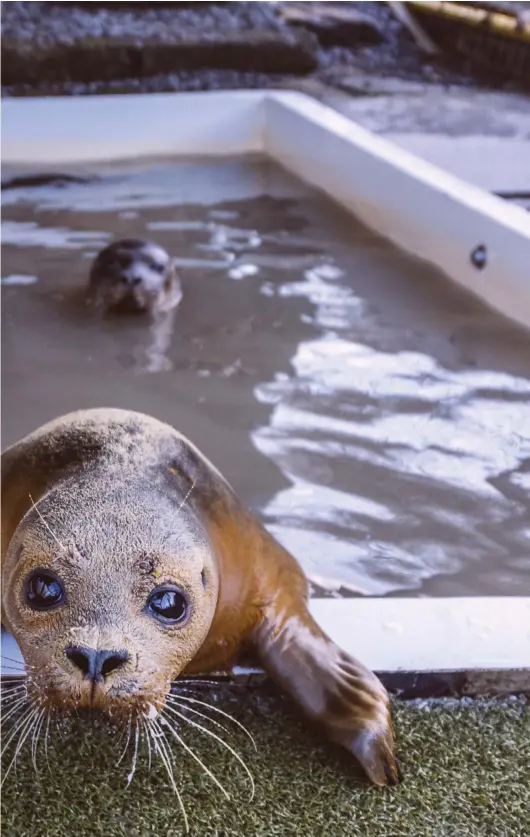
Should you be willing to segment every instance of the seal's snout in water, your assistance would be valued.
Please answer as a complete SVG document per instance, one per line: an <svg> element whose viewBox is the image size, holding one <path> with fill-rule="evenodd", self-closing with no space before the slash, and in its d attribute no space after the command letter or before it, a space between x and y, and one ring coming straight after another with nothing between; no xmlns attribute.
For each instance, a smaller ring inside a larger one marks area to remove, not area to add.
<svg viewBox="0 0 530 837"><path fill-rule="evenodd" d="M188 440L170 427L142 414L110 409L81 411L50 422L2 454L2 622L19 643L28 670L27 691L36 711L67 713L94 708L123 724L155 725L168 722L163 712L176 712L170 685L180 676L227 670L251 654L327 735L356 756L374 784L391 785L398 777L388 695L376 676L327 637L308 611L308 582L296 561L245 508L223 477Z"/></svg>
<svg viewBox="0 0 530 837"><path fill-rule="evenodd" d="M107 312L122 313L157 313L171 310L178 305L182 296L181 284L175 269L174 261L164 249L155 243L139 239L121 239L110 244L97 255L90 270L88 294L89 301Z"/></svg>

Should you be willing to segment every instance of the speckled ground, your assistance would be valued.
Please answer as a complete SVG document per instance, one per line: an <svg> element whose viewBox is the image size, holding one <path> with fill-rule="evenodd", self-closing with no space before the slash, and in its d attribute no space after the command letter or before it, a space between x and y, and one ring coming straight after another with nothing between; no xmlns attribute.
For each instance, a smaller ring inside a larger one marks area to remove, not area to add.
<svg viewBox="0 0 530 837"><path fill-rule="evenodd" d="M277 36L299 34L299 28L289 26L280 16L280 3L245 2L132 4L115 2L85 4L48 2L2 2L2 44L20 45L20 49L40 49L54 44L70 47L103 39L107 47L116 46L124 39L139 45L150 39L162 44L194 38L194 33L218 42L234 33L258 30ZM384 40L378 44L355 43L350 47L316 44L316 77L333 85L348 71L419 80L426 83L436 82L468 86L473 84L473 77L460 69L460 62L428 60L420 51L409 33L395 17L385 2L350 2L342 5L362 14L384 34ZM69 79L65 64L60 78L41 78L39 82L12 84L3 79L2 95L40 95L144 92L265 87L285 82L286 71L277 70L280 75L255 71L250 68L229 69L216 65L169 72L161 67L157 71L155 60L150 72L139 70L127 79L115 75L114 58L103 60L101 80L83 81ZM47 73L55 63L62 64L57 55L45 67Z"/></svg>
<svg viewBox="0 0 530 837"><path fill-rule="evenodd" d="M182 734L224 785L231 797L228 802L198 765L173 742L174 769L193 835L237 837L320 837L324 835L366 837L522 837L530 820L530 726L527 706L523 699L504 701L447 701L396 703L395 713L404 780L396 790L371 789L360 781L349 756L328 746L297 717L293 707L277 697L258 693L218 693L215 705L229 711L254 734L257 752L238 728L227 738L249 764L257 789L251 803L249 782L238 763L218 743L194 728ZM126 788L132 753L131 746L121 764L115 765L124 747L104 731L79 728L61 737L54 731L49 750L49 774L42 745L36 754L41 776L36 778L27 752L6 780L2 795L2 833L14 837L75 837L102 835L106 837L178 837L185 832L178 802L159 759L148 772L146 751L142 752L132 784ZM215 695L203 693L208 701Z"/></svg>

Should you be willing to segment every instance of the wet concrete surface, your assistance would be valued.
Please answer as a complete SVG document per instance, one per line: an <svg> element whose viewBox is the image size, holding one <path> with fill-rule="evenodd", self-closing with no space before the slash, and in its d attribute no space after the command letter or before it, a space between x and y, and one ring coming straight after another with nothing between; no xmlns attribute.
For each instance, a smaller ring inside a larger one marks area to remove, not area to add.
<svg viewBox="0 0 530 837"><path fill-rule="evenodd" d="M395 78L375 79L367 74L342 77L340 90L311 79L297 80L296 89L315 98L361 125L463 179L489 191L500 192L528 192L530 188L530 97L522 93L479 90L467 90L461 87L434 85L403 81Z"/></svg>
<svg viewBox="0 0 530 837"><path fill-rule="evenodd" d="M424 264L409 259L268 161L227 159L223 161L159 161L100 168L95 182L7 190L3 195L3 446L8 445L53 416L81 407L116 406L145 411L175 425L201 447L277 537L295 554L316 586L343 595L399 595L528 594L530 542L530 336L482 306ZM167 342L142 320L97 320L86 308L83 295L91 257L114 235L151 237L176 257L185 293ZM146 359L154 348L163 355L158 374L146 373Z"/></svg>

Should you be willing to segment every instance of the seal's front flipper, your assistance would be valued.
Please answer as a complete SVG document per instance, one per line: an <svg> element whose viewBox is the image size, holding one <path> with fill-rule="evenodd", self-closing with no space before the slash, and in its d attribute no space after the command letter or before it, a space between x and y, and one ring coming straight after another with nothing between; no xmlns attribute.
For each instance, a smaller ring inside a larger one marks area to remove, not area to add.
<svg viewBox="0 0 530 837"><path fill-rule="evenodd" d="M346 747L358 760L372 782L378 785L392 785L400 780L394 752L394 740L388 694L378 678L359 662L344 652L327 637L310 615L304 603L280 613L273 606L268 610L258 632L257 647L263 665L273 678L301 705L308 716L322 726L330 739Z"/></svg>

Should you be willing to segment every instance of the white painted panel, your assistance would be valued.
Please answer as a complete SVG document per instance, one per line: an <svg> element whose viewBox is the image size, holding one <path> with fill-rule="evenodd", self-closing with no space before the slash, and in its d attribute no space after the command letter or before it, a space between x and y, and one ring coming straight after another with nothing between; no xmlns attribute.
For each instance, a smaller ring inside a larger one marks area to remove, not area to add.
<svg viewBox="0 0 530 837"><path fill-rule="evenodd" d="M530 597L518 598L500 597L496 598L400 599L368 598L360 599L313 599L310 603L311 612L328 635L344 649L376 671L442 671L496 669L504 670L530 668ZM4 633L2 637L2 654L16 660L23 660L12 637ZM13 673L12 663L2 658L2 675Z"/></svg>
<svg viewBox="0 0 530 837"><path fill-rule="evenodd" d="M530 327L530 214L463 181L362 128L329 108L300 94L286 93L267 97L265 146L268 153L305 181L327 193L370 227L408 252L430 262L497 310ZM487 266L479 271L470 262L471 252L480 244L487 246Z"/></svg>
<svg viewBox="0 0 530 837"><path fill-rule="evenodd" d="M259 152L263 147L263 94L252 91L232 91L228 92L100 96L7 99L2 102L2 159L5 164L62 164L174 154L189 155L223 155Z"/></svg>
<svg viewBox="0 0 530 837"><path fill-rule="evenodd" d="M351 654L357 656L373 669L380 671L438 671L530 668L530 597L512 598L504 597L429 599L425 598L411 599L315 599L311 601L312 613L330 637Z"/></svg>

